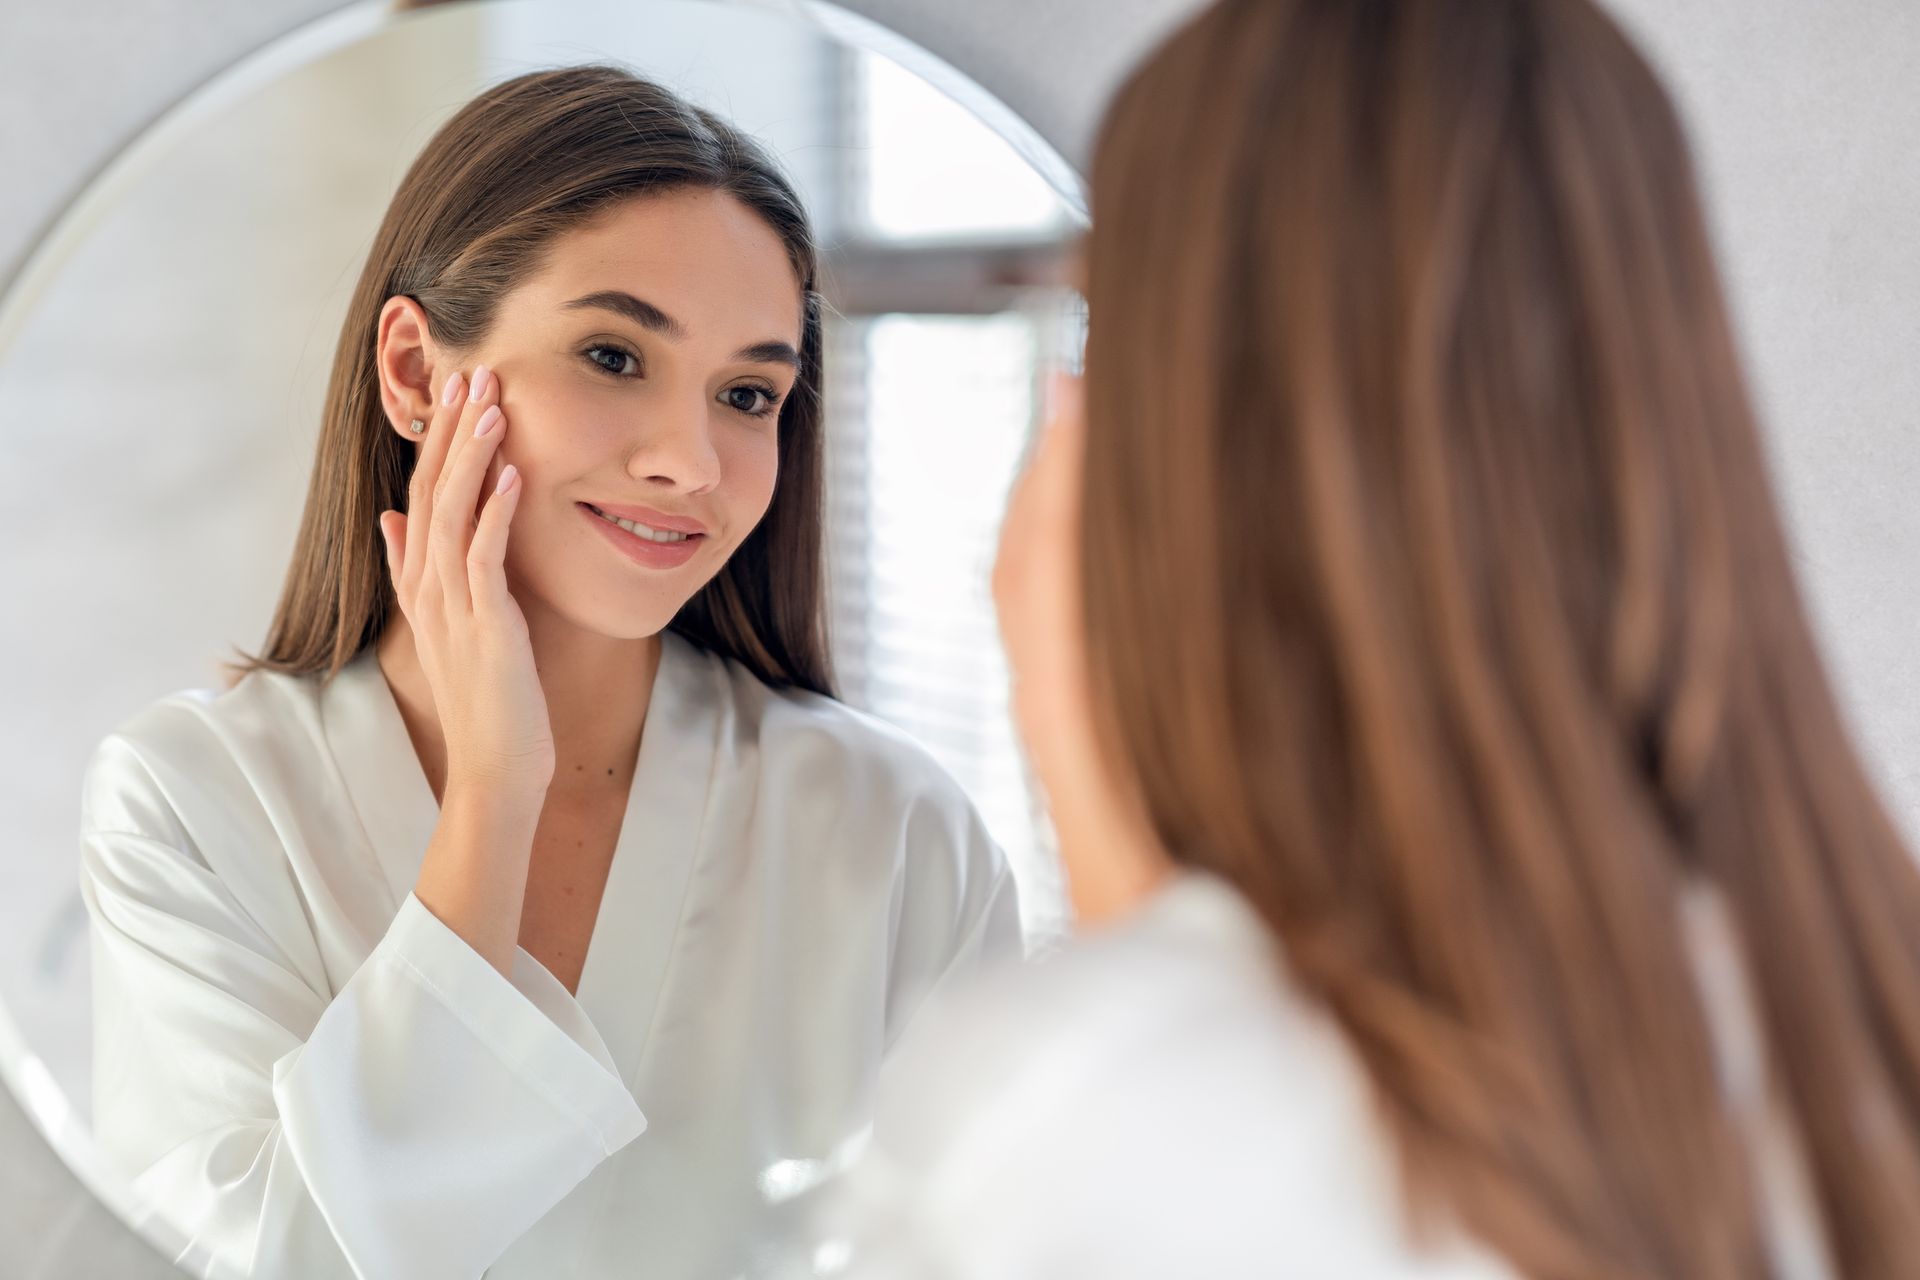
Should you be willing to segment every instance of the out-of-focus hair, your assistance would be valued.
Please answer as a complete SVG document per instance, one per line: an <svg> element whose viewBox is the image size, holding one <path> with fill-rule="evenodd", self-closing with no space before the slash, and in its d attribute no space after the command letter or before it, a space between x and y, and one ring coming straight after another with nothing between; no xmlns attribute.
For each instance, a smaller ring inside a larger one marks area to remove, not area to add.
<svg viewBox="0 0 1920 1280"><path fill-rule="evenodd" d="M1846 1277L1912 1276L1920 1252L1920 879L1845 730L1795 581L1684 138L1668 96L1627 38L1588 0L1221 0L1192 19L1129 76L1109 109L1093 159L1085 390L1084 599L1097 727L1172 856L1227 877L1272 926L1295 979L1328 1007L1357 1049L1389 1122L1417 1222L1441 1205L1531 1277L1742 1280L1768 1273L1748 1160L1727 1108L1679 914L1683 886L1708 884L1724 898L1756 995L1765 1054L1804 1153L1835 1261Z"/></svg>

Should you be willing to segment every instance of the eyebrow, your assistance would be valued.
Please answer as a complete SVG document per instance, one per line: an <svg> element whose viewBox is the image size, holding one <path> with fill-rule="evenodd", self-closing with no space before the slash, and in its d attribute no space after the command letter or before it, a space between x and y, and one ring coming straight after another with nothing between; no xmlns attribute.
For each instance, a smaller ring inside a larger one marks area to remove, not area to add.
<svg viewBox="0 0 1920 1280"><path fill-rule="evenodd" d="M596 309L611 312L672 341L681 341L688 335L685 326L654 305L628 292L619 290L600 290L561 304L563 309ZM798 368L800 364L799 352L790 344L782 340L767 340L740 348L732 359L758 363L779 363Z"/></svg>

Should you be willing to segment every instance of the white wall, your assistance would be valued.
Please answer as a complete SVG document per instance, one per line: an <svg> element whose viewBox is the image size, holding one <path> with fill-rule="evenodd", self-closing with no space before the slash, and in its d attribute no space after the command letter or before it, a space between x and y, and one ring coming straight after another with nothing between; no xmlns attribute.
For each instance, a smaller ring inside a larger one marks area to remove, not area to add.
<svg viewBox="0 0 1920 1280"><path fill-rule="evenodd" d="M1614 0L1610 5L1667 79L1693 137L1751 375L1763 413L1777 489L1786 507L1802 582L1855 731L1910 839L1920 836L1920 3L1892 0Z"/></svg>

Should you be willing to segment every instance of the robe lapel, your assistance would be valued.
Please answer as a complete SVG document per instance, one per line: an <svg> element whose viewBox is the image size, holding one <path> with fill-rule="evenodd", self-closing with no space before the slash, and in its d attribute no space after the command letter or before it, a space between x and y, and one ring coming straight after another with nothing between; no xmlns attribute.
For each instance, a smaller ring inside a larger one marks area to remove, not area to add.
<svg viewBox="0 0 1920 1280"><path fill-rule="evenodd" d="M322 697L322 721L329 745L391 895L391 909L395 912L415 885L424 854L438 822L439 808L371 644L341 669Z"/></svg>
<svg viewBox="0 0 1920 1280"><path fill-rule="evenodd" d="M635 774L578 986L577 1000L602 1035L630 1088L634 1084L647 1036L668 973L692 869L696 861L729 688L720 661L671 630L661 632L663 649L643 728Z"/></svg>
<svg viewBox="0 0 1920 1280"><path fill-rule="evenodd" d="M636 770L579 981L577 997L631 1086L668 968L686 890L695 860L729 692L721 662L673 631L661 632L662 654L642 731ZM343 668L322 697L322 717L329 744L390 894L394 912L414 886L440 812L371 645Z"/></svg>

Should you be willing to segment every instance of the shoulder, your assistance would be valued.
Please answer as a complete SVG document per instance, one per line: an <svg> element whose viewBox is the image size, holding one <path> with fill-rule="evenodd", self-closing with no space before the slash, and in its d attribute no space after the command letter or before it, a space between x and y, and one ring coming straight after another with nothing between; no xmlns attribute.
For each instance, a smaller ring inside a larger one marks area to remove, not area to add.
<svg viewBox="0 0 1920 1280"><path fill-rule="evenodd" d="M82 785L81 820L83 831L139 834L182 847L191 847L195 820L210 815L227 824L242 816L261 788L276 778L295 777L312 771L315 753L324 750L318 715L319 679L255 669L224 690L187 687L160 697L126 716L96 743L86 762Z"/></svg>
<svg viewBox="0 0 1920 1280"><path fill-rule="evenodd" d="M972 929L988 916L1018 915L1018 899L1007 860L960 781L913 735L871 713L811 690L766 685L741 664L704 650L733 714L722 719L721 771L752 794L755 814L777 826L783 843L832 860L840 873L830 881L839 895L857 897L888 923L897 944L892 953L900 973L943 970ZM918 990L902 976L900 990Z"/></svg>
<svg viewBox="0 0 1920 1280"><path fill-rule="evenodd" d="M978 812L960 783L923 743L896 725L835 698L803 688L770 686L757 678L743 664L704 650L702 657L724 675L736 722L735 762L755 767L761 789L773 789L810 801L804 808L822 819L857 821L870 829L877 822L903 838L940 836L971 843L988 839Z"/></svg>
<svg viewBox="0 0 1920 1280"><path fill-rule="evenodd" d="M801 688L767 686L738 664L726 661L741 704L757 721L759 742L766 751L797 754L838 770L843 780L879 795L917 802L962 807L968 803L957 781L923 743L906 731L876 715L829 696Z"/></svg>
<svg viewBox="0 0 1920 1280"><path fill-rule="evenodd" d="M291 837L328 849L358 849L339 838L344 826L328 803L331 762L319 731L320 679L254 670L224 690L189 688L167 694L130 713L97 743L85 768L80 816L78 886L105 963L111 957L117 982L131 973L157 973L153 965L182 969L218 986L259 976L258 959L294 971L313 993L331 990L321 944L334 904L310 901L300 868L288 854ZM232 967L229 943L247 950L245 974ZM213 958L224 968L218 975L193 967ZM316 818L330 829L308 828Z"/></svg>
<svg viewBox="0 0 1920 1280"><path fill-rule="evenodd" d="M1071 1247L1091 1274L1252 1274L1244 1264L1297 1260L1306 1274L1453 1275L1397 1268L1400 1222L1392 1151L1357 1057L1332 1019L1290 981L1279 951L1253 913L1224 882L1190 874L1135 916L1014 969L991 971L902 1038L900 1070L880 1096L871 1179L952 1240L983 1236L982 1248L1028 1253ZM1127 1210L1151 1205L1163 1211L1138 1221ZM1026 1202L1048 1203L1047 1216L1024 1215Z"/></svg>
<svg viewBox="0 0 1920 1280"><path fill-rule="evenodd" d="M1126 920L1079 936L1014 968L988 971L943 1002L937 1020L930 1020L903 1044L903 1061L913 1058L917 1069L902 1072L894 1117L929 1158L971 1122L955 1119L965 1111L1049 1110L1066 1097L1086 1102L1094 1080L1113 1089L1185 1023L1188 1040L1200 1029L1238 1033L1249 1028L1248 1008L1267 1018L1273 1010L1262 1001L1279 989L1278 975L1265 963L1271 953L1247 915L1216 882L1193 877L1180 879Z"/></svg>

